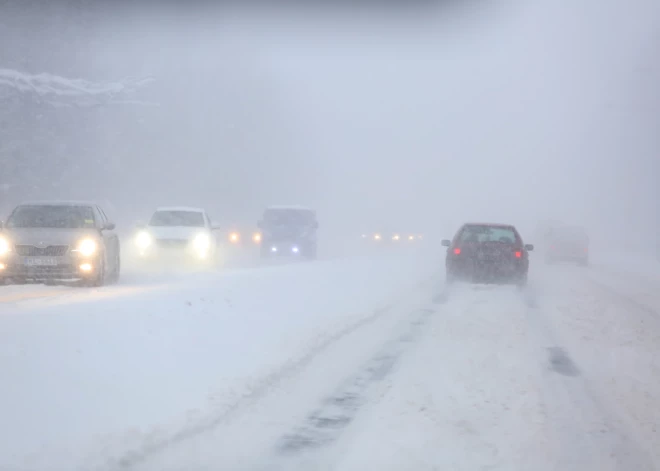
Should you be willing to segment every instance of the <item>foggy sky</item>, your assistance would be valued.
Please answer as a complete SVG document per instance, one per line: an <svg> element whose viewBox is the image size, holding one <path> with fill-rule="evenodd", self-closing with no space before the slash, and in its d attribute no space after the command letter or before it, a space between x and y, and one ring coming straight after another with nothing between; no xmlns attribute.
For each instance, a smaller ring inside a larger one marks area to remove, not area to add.
<svg viewBox="0 0 660 471"><path fill-rule="evenodd" d="M5 20L0 65L30 73L45 72L94 80L113 80L128 76L155 76L156 82L143 97L160 106L124 108L90 118L99 123L95 132L81 137L73 127L61 136L68 142L86 139L90 144L72 158L85 163L85 172L110 167L91 176L92 185L60 187L53 196L111 200L118 212L146 218L155 205L184 204L206 206L217 221L256 221L262 208L270 204L303 204L316 207L324 227L391 229L437 230L450 237L456 225L468 220L507 221L531 231L538 220L555 219L584 224L616 241L623 225L634 228L642 245L657 238L659 155L660 6L651 0L501 1L488 10L453 13L439 9L434 17L379 21L361 16L353 21L279 15L273 18L221 15L196 11L174 15L143 10L77 9L35 19L35 12L12 10L18 21ZM50 24L33 37L34 24ZM53 40L57 46L50 51L44 44Z"/></svg>

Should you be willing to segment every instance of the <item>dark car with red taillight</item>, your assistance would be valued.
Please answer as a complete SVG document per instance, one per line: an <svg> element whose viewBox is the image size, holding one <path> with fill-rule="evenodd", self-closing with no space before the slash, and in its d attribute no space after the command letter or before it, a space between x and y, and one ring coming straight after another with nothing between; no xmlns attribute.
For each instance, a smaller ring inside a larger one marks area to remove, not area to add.
<svg viewBox="0 0 660 471"><path fill-rule="evenodd" d="M546 263L564 262L574 262L586 267L589 263L589 238L584 228L577 226L561 226L549 231L545 241L545 259Z"/></svg>
<svg viewBox="0 0 660 471"><path fill-rule="evenodd" d="M446 258L446 278L447 282L464 281L479 283L516 284L523 287L527 282L529 263L528 252L533 250L533 245L524 244L522 239L516 228L512 225L500 224L471 223L462 225L452 240L443 240L442 245L448 247Z"/></svg>

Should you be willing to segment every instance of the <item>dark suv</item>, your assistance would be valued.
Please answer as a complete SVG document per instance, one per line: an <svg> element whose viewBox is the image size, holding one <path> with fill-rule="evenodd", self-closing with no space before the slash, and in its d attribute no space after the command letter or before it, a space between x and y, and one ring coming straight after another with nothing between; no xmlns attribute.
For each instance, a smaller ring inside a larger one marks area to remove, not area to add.
<svg viewBox="0 0 660 471"><path fill-rule="evenodd" d="M472 282L491 283L513 283L523 286L527 283L528 269L529 265L528 252L533 250L533 246L524 244L521 237L515 227L511 225L495 224L473 224L464 224L458 231L452 241L443 240L442 245L448 247L446 258L446 276L447 282L459 281L463 280Z"/></svg>
<svg viewBox="0 0 660 471"><path fill-rule="evenodd" d="M315 260L317 252L317 234L318 224L315 211L307 208L290 206L274 206L266 209L258 226L261 231L261 258L268 258L278 256L303 257Z"/></svg>

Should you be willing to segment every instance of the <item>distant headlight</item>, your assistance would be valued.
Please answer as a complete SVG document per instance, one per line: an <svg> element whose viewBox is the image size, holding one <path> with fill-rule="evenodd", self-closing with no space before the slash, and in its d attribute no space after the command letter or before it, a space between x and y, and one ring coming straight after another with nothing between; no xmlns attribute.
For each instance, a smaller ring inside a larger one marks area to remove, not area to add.
<svg viewBox="0 0 660 471"><path fill-rule="evenodd" d="M0 256L3 255L7 254L10 250L10 246L9 242L6 238L2 237L0 237Z"/></svg>
<svg viewBox="0 0 660 471"><path fill-rule="evenodd" d="M201 251L206 251L210 248L211 242L209 235L204 233L200 233L193 240L193 245L196 250Z"/></svg>
<svg viewBox="0 0 660 471"><path fill-rule="evenodd" d="M145 231L142 231L137 234L135 241L136 245L139 249L145 249L151 245L153 241L152 237L149 233Z"/></svg>
<svg viewBox="0 0 660 471"><path fill-rule="evenodd" d="M400 239L400 235L396 234L391 238L395 241L401 240Z"/></svg>
<svg viewBox="0 0 660 471"><path fill-rule="evenodd" d="M381 240L381 235L379 234L375 234L374 237L375 240Z"/></svg>
<svg viewBox="0 0 660 471"><path fill-rule="evenodd" d="M84 256L90 256L96 253L98 247L96 242L92 239L84 239L79 242L77 247L77 251Z"/></svg>
<svg viewBox="0 0 660 471"><path fill-rule="evenodd" d="M229 240L233 243L237 243L240 239L240 235L236 232L232 232L229 236Z"/></svg>
<svg viewBox="0 0 660 471"><path fill-rule="evenodd" d="M255 233L253 236L253 242L258 243L260 243L262 239L262 235L259 233Z"/></svg>

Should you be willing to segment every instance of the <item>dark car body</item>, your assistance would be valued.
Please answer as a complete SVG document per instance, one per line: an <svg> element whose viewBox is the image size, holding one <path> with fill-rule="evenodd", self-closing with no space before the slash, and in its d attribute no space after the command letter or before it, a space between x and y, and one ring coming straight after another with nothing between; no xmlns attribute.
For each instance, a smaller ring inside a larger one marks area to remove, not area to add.
<svg viewBox="0 0 660 471"><path fill-rule="evenodd" d="M100 286L109 281L115 281L119 278L120 266L120 245L118 237L114 230L115 225L109 221L101 207L93 203L83 202L39 202L22 204L16 207L3 225L0 234L5 249L0 254L0 278L20 283L28 281L83 281L91 285Z"/></svg>
<svg viewBox="0 0 660 471"><path fill-rule="evenodd" d="M549 232L545 241L545 259L547 263L562 262L574 262L586 266L589 262L589 238L585 230L581 227L569 226L563 226L554 229Z"/></svg>
<svg viewBox="0 0 660 471"><path fill-rule="evenodd" d="M470 223L462 226L451 241L445 239L442 245L448 247L446 257L446 278L448 282L459 281L466 281L480 283L514 283L520 285L525 285L527 281L529 262L528 252L533 250L533 246L524 244L522 238L513 225L497 224Z"/></svg>
<svg viewBox="0 0 660 471"><path fill-rule="evenodd" d="M258 226L261 231L261 257L265 258L285 256L290 257L303 257L311 259L316 258L317 248L317 234L318 224L315 211L307 208L291 206L274 206L266 209Z"/></svg>

